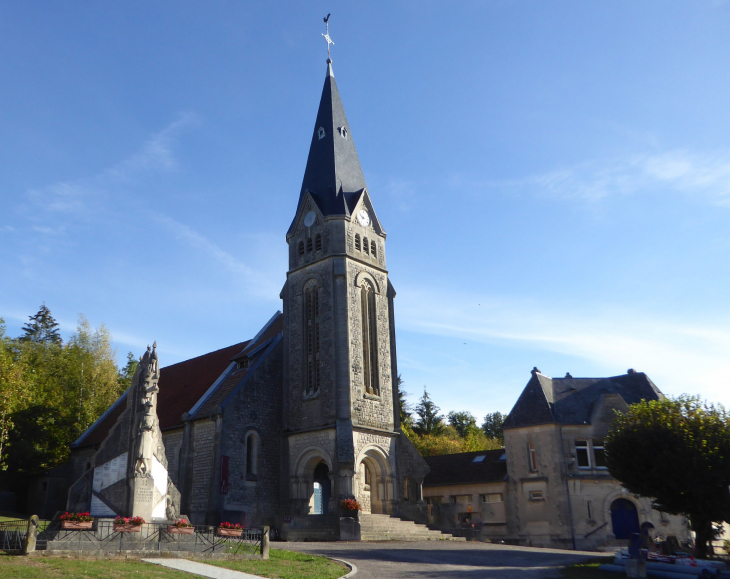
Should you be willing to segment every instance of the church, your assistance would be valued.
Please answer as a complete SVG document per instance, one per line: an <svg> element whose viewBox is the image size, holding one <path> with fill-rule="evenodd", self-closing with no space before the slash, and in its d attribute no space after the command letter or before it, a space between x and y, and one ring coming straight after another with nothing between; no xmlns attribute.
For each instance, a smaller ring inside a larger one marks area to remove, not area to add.
<svg viewBox="0 0 730 579"><path fill-rule="evenodd" d="M399 427L396 345L394 323L394 291L386 265L386 231L377 216L361 167L329 58L302 184L287 237L289 262L287 278L280 294L284 312L276 312L252 339L161 369L157 409L170 479L181 493L180 510L196 524L217 524L224 520L252 526L271 525L287 539L337 540L352 532L340 529L340 500L355 497L365 513L397 515L412 520L422 508L421 484L429 468ZM89 471L91 458L126 407L126 392L72 446L72 481Z"/></svg>

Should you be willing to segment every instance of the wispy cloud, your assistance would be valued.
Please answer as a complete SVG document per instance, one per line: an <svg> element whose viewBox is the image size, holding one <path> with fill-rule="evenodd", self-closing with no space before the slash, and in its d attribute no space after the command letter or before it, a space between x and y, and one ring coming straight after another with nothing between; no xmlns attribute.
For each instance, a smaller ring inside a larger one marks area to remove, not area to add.
<svg viewBox="0 0 730 579"><path fill-rule="evenodd" d="M236 277L241 284L245 286L252 295L269 299L279 293L275 283L271 276L258 269L254 269L224 250L215 243L189 226L165 215L151 213L150 217L165 227L178 240L203 253L206 257L215 261Z"/></svg>
<svg viewBox="0 0 730 579"><path fill-rule="evenodd" d="M564 199L581 199L592 203L610 197L631 195L643 192L674 192L701 198L709 202L730 207L730 152L694 153L684 150L676 150L669 152L634 156L626 159L592 160L567 168L559 169L508 184L526 186L541 194Z"/></svg>
<svg viewBox="0 0 730 579"><path fill-rule="evenodd" d="M25 209L32 215L39 211L70 215L78 215L89 211L93 204L106 195L111 189L120 184L129 182L145 172L154 171L171 171L177 169L177 162L174 153L174 145L183 130L198 123L198 117L192 113L181 113L177 119L145 141L139 149L127 158L94 175L73 180L60 182L44 187L27 191L26 196L27 200Z"/></svg>
<svg viewBox="0 0 730 579"><path fill-rule="evenodd" d="M607 306L600 310L583 311L578 309L489 297L484 295L443 295L400 287L399 292L398 322L403 329L435 335L454 337L494 344L544 350L546 360L554 353L584 358L589 361L600 371L621 372L631 366L650 374L665 392L676 394L684 392L699 393L711 400L729 404L730 368L730 331L722 319L713 324L693 324L682 320L656 319L625 309Z"/></svg>

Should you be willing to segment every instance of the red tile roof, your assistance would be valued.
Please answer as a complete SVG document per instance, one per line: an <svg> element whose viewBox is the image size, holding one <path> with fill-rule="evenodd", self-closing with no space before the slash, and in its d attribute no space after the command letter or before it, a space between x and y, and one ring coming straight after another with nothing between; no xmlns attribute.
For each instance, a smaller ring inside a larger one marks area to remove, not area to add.
<svg viewBox="0 0 730 579"><path fill-rule="evenodd" d="M231 363L231 359L242 351L249 342L246 341L175 364L162 368L160 372L158 402L157 409L161 430L182 427L182 415L190 410ZM126 407L126 400L120 400L110 413L99 423L91 427L93 430L87 431L78 445L80 447L101 443Z"/></svg>

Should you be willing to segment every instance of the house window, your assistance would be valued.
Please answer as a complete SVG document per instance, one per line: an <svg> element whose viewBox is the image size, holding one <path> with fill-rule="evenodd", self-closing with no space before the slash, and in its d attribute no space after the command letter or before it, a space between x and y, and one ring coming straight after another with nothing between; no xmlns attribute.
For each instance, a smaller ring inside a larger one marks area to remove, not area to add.
<svg viewBox="0 0 730 579"><path fill-rule="evenodd" d="M300 257L304 255L304 242L302 241L300 241L298 245L298 254Z"/></svg>
<svg viewBox="0 0 730 579"><path fill-rule="evenodd" d="M377 252L376 245L375 241L371 241L371 254L373 258L377 257Z"/></svg>
<svg viewBox="0 0 730 579"><path fill-rule="evenodd" d="M530 472L537 472L537 464L536 453L535 448L533 443L529 443L528 448L528 464Z"/></svg>
<svg viewBox="0 0 730 579"><path fill-rule="evenodd" d="M318 138L319 140L323 139L326 135L326 132L324 128L320 126L317 132Z"/></svg>
<svg viewBox="0 0 730 579"><path fill-rule="evenodd" d="M317 234L315 240L315 247L316 251L321 251L322 249L322 238L320 234Z"/></svg>
<svg viewBox="0 0 730 579"><path fill-rule="evenodd" d="M403 477L403 498L406 500L410 499L409 498L409 478L407 477Z"/></svg>
<svg viewBox="0 0 730 579"><path fill-rule="evenodd" d="M239 370L243 369L247 369L249 365L249 360L247 356L246 357L240 358L237 362L237 369Z"/></svg>
<svg viewBox="0 0 730 579"><path fill-rule="evenodd" d="M365 254L368 254L369 252L369 245L368 238L366 237L364 237L363 242L363 250Z"/></svg>
<svg viewBox="0 0 730 579"><path fill-rule="evenodd" d="M355 250L357 251L361 251L361 239L359 234L356 234L355 237Z"/></svg>
<svg viewBox="0 0 730 579"><path fill-rule="evenodd" d="M442 504L443 500L443 496L433 496L431 497L426 497L426 500L425 498L427 504L436 505Z"/></svg>
<svg viewBox="0 0 730 579"><path fill-rule="evenodd" d="M470 504L472 501L472 496L470 495L455 495L450 497L453 504Z"/></svg>
<svg viewBox="0 0 730 579"><path fill-rule="evenodd" d="M503 493L488 493L486 494L482 494L480 495L482 503L499 503L504 502Z"/></svg>
<svg viewBox="0 0 730 579"><path fill-rule="evenodd" d="M361 297L363 364L363 376L365 392L372 395L379 395L376 327L375 294L372 287L368 282L363 282L361 290Z"/></svg>
<svg viewBox="0 0 730 579"><path fill-rule="evenodd" d="M258 452L257 445L257 437L255 433L252 432L248 434L246 441L246 480L255 482L257 473L257 456Z"/></svg>
<svg viewBox="0 0 730 579"><path fill-rule="evenodd" d="M307 253L311 253L313 250L313 243L311 238L308 238L307 241Z"/></svg>
<svg viewBox="0 0 730 579"><path fill-rule="evenodd" d="M542 490L534 490L529 492L529 500L532 501L543 501L545 500L544 493Z"/></svg>
<svg viewBox="0 0 730 579"><path fill-rule="evenodd" d="M305 331L304 336L305 340L304 349L306 353L306 394L311 395L318 392L320 379L320 355L319 316L320 312L319 303L319 292L316 284L312 284L305 287L304 298L304 309Z"/></svg>
<svg viewBox="0 0 730 579"><path fill-rule="evenodd" d="M590 458L587 440L575 440L575 446L578 469L587 469L591 468Z"/></svg>
<svg viewBox="0 0 730 579"><path fill-rule="evenodd" d="M595 468L600 469L606 469L607 467L604 446L603 440L594 440L593 445Z"/></svg>

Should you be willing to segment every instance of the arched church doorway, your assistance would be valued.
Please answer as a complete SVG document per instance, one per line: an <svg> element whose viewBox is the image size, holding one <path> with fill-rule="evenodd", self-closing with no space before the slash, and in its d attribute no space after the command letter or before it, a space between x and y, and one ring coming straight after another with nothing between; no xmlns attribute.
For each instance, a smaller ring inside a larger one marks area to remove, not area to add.
<svg viewBox="0 0 730 579"><path fill-rule="evenodd" d="M634 503L628 499L620 498L613 501L610 505L613 533L617 540L628 539L632 533L639 533L640 529L637 509Z"/></svg>
<svg viewBox="0 0 730 579"><path fill-rule="evenodd" d="M370 513L385 514L389 512L388 499L392 497L393 490L388 460L380 449L370 448L363 453L357 472L358 478L356 497L362 508L363 513Z"/></svg>
<svg viewBox="0 0 730 579"><path fill-rule="evenodd" d="M327 514L331 492L331 488L329 476L329 469L326 463L320 462L315 468L313 478L314 479L313 486L312 505L311 514L320 515Z"/></svg>

